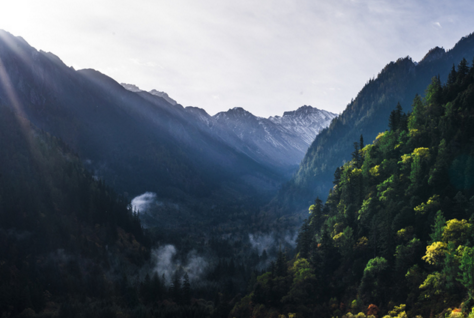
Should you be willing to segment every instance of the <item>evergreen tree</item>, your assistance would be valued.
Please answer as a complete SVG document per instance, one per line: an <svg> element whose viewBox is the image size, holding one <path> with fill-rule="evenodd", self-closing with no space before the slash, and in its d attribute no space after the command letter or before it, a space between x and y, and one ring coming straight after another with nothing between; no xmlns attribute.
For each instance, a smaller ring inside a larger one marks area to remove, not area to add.
<svg viewBox="0 0 474 318"><path fill-rule="evenodd" d="M173 298L174 301L179 304L180 303L181 303L182 298L182 294L181 281L179 275L178 270L176 270L173 276L173 280L171 290L171 294Z"/></svg>
<svg viewBox="0 0 474 318"><path fill-rule="evenodd" d="M301 258L308 258L310 250L312 238L308 219L305 219L303 223L303 224L299 230L297 240L297 250L300 255Z"/></svg>
<svg viewBox="0 0 474 318"><path fill-rule="evenodd" d="M359 148L360 144L358 142L354 142L354 152L352 153L352 157L355 162L356 167L359 168L360 168L361 164L361 158Z"/></svg>
<svg viewBox="0 0 474 318"><path fill-rule="evenodd" d="M431 240L430 243L432 243L437 242L442 240L442 234L445 227L446 221L441 210L439 210L436 214L435 221L431 228L432 228L432 232L430 235Z"/></svg>
<svg viewBox="0 0 474 318"><path fill-rule="evenodd" d="M337 183L338 185L341 179L341 171L340 167L337 167L334 174L334 179L333 184L337 185Z"/></svg>
<svg viewBox="0 0 474 318"><path fill-rule="evenodd" d="M287 264L286 253L282 251L281 246L280 244L280 246L275 267L276 267L276 275L277 277L280 276L282 277L287 275Z"/></svg>
<svg viewBox="0 0 474 318"><path fill-rule="evenodd" d="M449 86L453 85L456 81L457 77L457 73L455 67L455 66L453 63L452 69L448 76L447 86L448 85Z"/></svg>
<svg viewBox="0 0 474 318"><path fill-rule="evenodd" d="M189 281L189 277L187 273L186 272L184 276L183 287L183 305L189 305L191 298L191 286Z"/></svg>
<svg viewBox="0 0 474 318"><path fill-rule="evenodd" d="M465 79L463 78L469 73L469 69L467 60L464 57L459 64L458 67L457 76L459 80Z"/></svg>

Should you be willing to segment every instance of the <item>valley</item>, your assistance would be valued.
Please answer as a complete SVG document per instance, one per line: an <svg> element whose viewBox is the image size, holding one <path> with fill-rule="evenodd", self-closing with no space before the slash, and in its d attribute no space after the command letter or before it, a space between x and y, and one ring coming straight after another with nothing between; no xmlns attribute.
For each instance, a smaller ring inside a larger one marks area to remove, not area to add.
<svg viewBox="0 0 474 318"><path fill-rule="evenodd" d="M307 105L270 117L259 117L239 106L210 116L202 107L180 105L179 100L157 89L146 91L133 84L122 84L94 69L74 70L53 54L37 50L22 39L0 29L0 273L0 311L4 317L321 317L429 317L442 313L451 315L463 311L467 317L472 307L472 293L474 169L474 96L474 34L464 37L450 51L435 47L418 63L407 57L390 63L368 82L340 115Z"/></svg>

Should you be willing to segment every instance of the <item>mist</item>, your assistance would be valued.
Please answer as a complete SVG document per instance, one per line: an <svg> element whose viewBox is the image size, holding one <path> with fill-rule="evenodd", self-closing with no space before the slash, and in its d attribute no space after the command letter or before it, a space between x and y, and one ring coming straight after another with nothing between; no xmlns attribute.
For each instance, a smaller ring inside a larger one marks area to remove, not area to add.
<svg viewBox="0 0 474 318"><path fill-rule="evenodd" d="M145 193L136 197L132 199L131 203L133 210L137 211L140 213L146 213L149 208L154 204L156 204L156 194L152 192L145 192Z"/></svg>
<svg viewBox="0 0 474 318"><path fill-rule="evenodd" d="M194 283L203 280L206 272L209 267L210 262L205 259L205 257L201 256L194 250L192 250L186 254L187 255L180 260L177 256L178 252L175 246L170 244L168 244L152 250L152 261L154 265L152 271L158 273L159 277L165 276L165 284L171 284L173 276L177 270L181 274L187 273L189 277L190 282Z"/></svg>

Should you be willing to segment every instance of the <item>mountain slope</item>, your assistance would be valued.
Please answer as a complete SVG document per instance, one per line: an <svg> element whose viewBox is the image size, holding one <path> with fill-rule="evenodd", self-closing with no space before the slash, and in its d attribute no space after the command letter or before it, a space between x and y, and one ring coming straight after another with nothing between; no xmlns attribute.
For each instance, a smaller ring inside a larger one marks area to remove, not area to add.
<svg viewBox="0 0 474 318"><path fill-rule="evenodd" d="M149 257L149 239L144 235L138 216L128 208L128 202L91 175L63 141L37 129L27 120L0 104L0 188L0 310L4 315L17 317L22 312L39 312L49 306L49 311L57 311L59 304L66 302L65 295L72 297L79 294L86 294L93 299L103 297L118 280L114 271L119 270L125 275L137 271Z"/></svg>
<svg viewBox="0 0 474 318"><path fill-rule="evenodd" d="M285 211L289 211L293 209L303 209L317 197L325 198L332 185L333 175L336 168L352 158L348 155L348 150L353 149L353 143L358 142L361 134L369 142L373 140L379 132L387 129L389 114L399 102L405 110L410 110L411 102L415 94L424 95L424 90L430 82L432 77L439 74L442 82L447 81L449 71L453 64L458 64L463 57L469 58L474 55L474 34L461 39L454 48L446 52L440 48L433 49L417 64L408 57L390 63L373 79L368 82L340 116L333 120L328 128L323 130L315 139L308 150L294 178L283 186L273 205L275 208L283 206Z"/></svg>
<svg viewBox="0 0 474 318"><path fill-rule="evenodd" d="M190 116L184 116L182 107L172 106L162 97L143 92L137 93L130 92L110 78L94 70L75 70L66 66L53 54L35 50L23 40L3 31L0 34L0 50L1 70L0 101L27 118L36 126L62 139L88 163L88 167L121 193L125 192L135 195L148 191L156 192L160 197L177 200L190 200L211 196L217 191L224 197L243 197L259 190L245 179L249 177L273 188L283 179L280 172L272 166L262 164L244 154L214 135L192 123Z"/></svg>
<svg viewBox="0 0 474 318"><path fill-rule="evenodd" d="M295 165L299 165L310 144L318 133L329 124L336 114L309 106L303 106L294 111L285 112L282 116L274 116L267 118L257 117L240 107L233 108L225 112L221 112L213 116L208 115L204 110L197 107L187 107L183 108L174 101L173 106L184 117L191 117L190 121L199 126L202 130L207 131L255 160L264 164L269 164L286 170L293 169ZM156 95L168 101L166 93L157 94L152 91L148 93L131 84L122 84L126 89L152 100Z"/></svg>
<svg viewBox="0 0 474 318"><path fill-rule="evenodd" d="M327 127L335 114L309 106L303 106L295 111L285 112L282 117L278 116L267 118L263 118L255 116L241 108L237 107L225 112L218 113L213 117L216 123L223 127L225 127L238 137L248 148L269 161L279 166L290 166L298 165L303 157L310 143L319 132L323 128Z"/></svg>
<svg viewBox="0 0 474 318"><path fill-rule="evenodd" d="M304 317L364 317L372 315L380 317L460 317L473 311L474 303L472 298L474 259L474 214L474 66L469 67L464 59L454 72L450 72L448 84L442 85L436 77L427 89L425 98L414 97L412 113L404 114L399 108L390 114L390 130L381 132L373 143L365 146L340 168L335 176L334 186L325 204L319 199L310 208L310 214L299 231L296 257L287 263L282 253L270 271L254 279L252 291L235 305L230 317L247 317L256 313L261 317L289 316Z"/></svg>

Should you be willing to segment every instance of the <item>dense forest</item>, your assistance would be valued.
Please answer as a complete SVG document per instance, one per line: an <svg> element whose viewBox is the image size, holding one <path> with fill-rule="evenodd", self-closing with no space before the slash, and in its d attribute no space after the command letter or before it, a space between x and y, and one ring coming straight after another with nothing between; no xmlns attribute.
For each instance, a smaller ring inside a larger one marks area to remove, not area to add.
<svg viewBox="0 0 474 318"><path fill-rule="evenodd" d="M292 213L296 210L306 210L307 206L317 197L325 200L332 183L334 170L345 162L351 160L350 153L346 150L351 148L355 137L363 134L366 139L370 141L387 128L388 117L394 106L399 102L405 111L410 109L411 102L416 94L424 97L424 90L430 83L432 77L438 74L444 83L448 80L449 72L453 64L458 65L464 57L474 56L474 33L462 38L452 49L446 51L441 48L437 47L429 51L423 59L417 63L409 57L401 58L386 65L377 76L369 80L340 116L334 118L330 126L319 133L309 148L295 176L282 187L271 206L272 210L281 211L285 213Z"/></svg>
<svg viewBox="0 0 474 318"><path fill-rule="evenodd" d="M226 317L238 299L237 294L247 292L249 280L258 276L276 251L268 250L259 255L249 242L248 234L252 227L261 227L263 221L243 209L240 215L227 214L228 224L233 224L231 229L217 224L207 231L195 230L185 233L186 225L176 230L154 228L144 229L138 213L131 208L130 201L119 195L84 167L80 158L60 139L38 129L27 120L6 107L0 105L0 222L0 317ZM176 251L169 259L169 278L155 268L165 261L159 251L163 247L171 246ZM221 236L228 231L235 232L233 240ZM202 262L188 267L190 256ZM193 270L199 270L199 277L193 277ZM250 225L242 228L242 219Z"/></svg>
<svg viewBox="0 0 474 318"><path fill-rule="evenodd" d="M474 70L464 58L457 67L453 66L446 83L442 84L439 77L434 77L423 98L415 96L411 112L405 114L400 104L390 113L388 130L379 134L372 144L364 145L363 135L355 142L351 160L335 170L334 184L325 203L318 199L309 209L310 215L299 230L296 256L289 261L282 250L267 272L257 277L249 294L243 297L232 310L230 317L308 317L435 317L449 317L474 316L474 159Z"/></svg>

